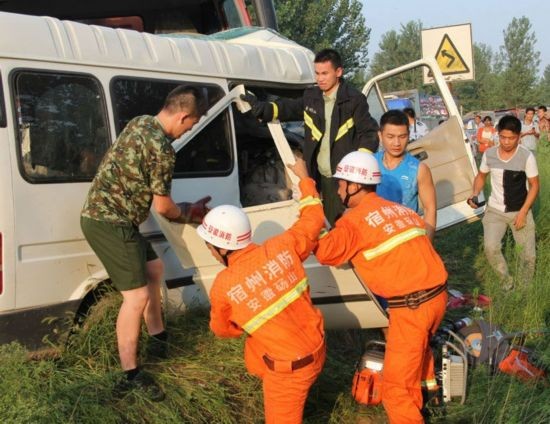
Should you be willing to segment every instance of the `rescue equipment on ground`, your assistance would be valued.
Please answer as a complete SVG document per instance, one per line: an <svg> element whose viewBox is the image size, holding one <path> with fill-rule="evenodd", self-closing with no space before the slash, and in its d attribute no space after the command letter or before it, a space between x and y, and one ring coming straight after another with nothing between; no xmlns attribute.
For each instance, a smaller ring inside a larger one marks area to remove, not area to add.
<svg viewBox="0 0 550 424"><path fill-rule="evenodd" d="M383 367L385 348L385 343L381 341L369 341L366 345L365 350L357 364L352 384L352 394L354 398L359 404L366 405L376 405L382 402L382 391Z"/></svg>
<svg viewBox="0 0 550 424"><path fill-rule="evenodd" d="M460 396L462 405L466 397L466 388L468 373L468 368L483 364L487 366L490 373L493 374L499 371L519 378L525 381L545 378L547 372L536 364L536 359L532 350L524 346L528 332L505 333L498 325L482 320L473 321L469 318L464 318L453 323L448 324L439 329L431 344L441 347L441 369L437 376L441 382L443 401L448 402L454 398Z"/></svg>

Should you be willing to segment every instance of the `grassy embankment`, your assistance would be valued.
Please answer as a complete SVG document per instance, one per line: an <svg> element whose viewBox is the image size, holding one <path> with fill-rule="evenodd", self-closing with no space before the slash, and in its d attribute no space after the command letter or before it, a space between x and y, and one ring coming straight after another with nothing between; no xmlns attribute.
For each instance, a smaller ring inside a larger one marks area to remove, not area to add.
<svg viewBox="0 0 550 424"><path fill-rule="evenodd" d="M57 358L29 361L25 350L16 345L0 346L0 421L7 423L262 423L261 384L245 372L242 359L242 340L217 340L208 330L208 316L204 311L192 311L184 316L171 319L168 324L172 335L170 358L162 362L146 364L157 376L167 393L167 400L154 404L133 395L120 399L113 398L112 391L118 367L115 345L114 326L119 298L114 292L94 309L85 326L72 337L70 346ZM450 287L467 292L477 290L493 298L493 305L482 314L509 331L550 328L550 214L550 145L541 147L538 158L542 184L542 191L536 210L538 253L536 278L530 285L521 286L509 293L504 292L488 267L481 248L482 227L480 222L449 229L437 235L436 244L448 267ZM467 402L463 407L453 402L447 406L446 416L435 422L456 423L550 423L550 388L541 384L526 384L506 375L489 376L485 369L479 368L471 372ZM328 357L324 372L310 394L305 415L305 423L384 423L385 415L381 407L361 408L354 403L349 394L354 363L359 356L362 342L374 333L353 331L328 333ZM528 343L537 350L546 365L550 365L550 343L547 337L532 337ZM453 319L472 314L470 310L454 310L447 315ZM513 243L507 243L507 256L513 257Z"/></svg>

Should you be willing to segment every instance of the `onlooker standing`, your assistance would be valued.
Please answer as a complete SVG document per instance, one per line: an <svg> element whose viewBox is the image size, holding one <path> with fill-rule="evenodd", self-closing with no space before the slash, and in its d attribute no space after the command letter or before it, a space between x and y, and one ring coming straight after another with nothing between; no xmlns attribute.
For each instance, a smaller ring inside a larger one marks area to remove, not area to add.
<svg viewBox="0 0 550 424"><path fill-rule="evenodd" d="M139 232L138 226L148 218L151 206L160 214L170 220L182 223L195 222L200 223L206 211L205 204L210 198L194 204L175 204L170 195L172 176L176 158L170 139L179 137L193 127L205 110L203 98L199 90L193 87L179 86L169 93L162 109L156 116L139 116L130 121L103 158L91 186L81 214L81 228L88 242L104 266L115 288L121 292L123 298L116 324L118 348L122 368L126 374L126 381L121 381L116 389L121 393L131 390L141 390L150 400L157 401L164 399L164 394L153 378L138 368L137 352L142 317L150 335L154 353L162 356L165 351L167 336L162 319L160 293L163 265L150 244Z"/></svg>
<svg viewBox="0 0 550 424"><path fill-rule="evenodd" d="M538 120L538 125L540 133L540 135L546 138L546 141L550 141L548 139L548 134L550 130L550 120L546 117L547 110L546 106L542 105L538 108L537 112Z"/></svg>
<svg viewBox="0 0 550 424"><path fill-rule="evenodd" d="M503 280L504 287L508 289L514 285L509 273L507 264L502 253L501 242L509 226L519 250L520 262L520 280L527 282L533 277L536 257L535 244L535 226L532 214L530 209L536 199L539 189L539 181L537 164L534 155L527 149L519 144L521 129L521 121L513 116L509 115L501 118L498 127L500 143L498 147L492 147L484 153L478 173L474 181L472 195L468 200L471 207L478 208L472 198L478 196L484 186L487 174L491 173L491 193L483 220L484 234L484 248L488 261Z"/></svg>
<svg viewBox="0 0 550 424"><path fill-rule="evenodd" d="M479 153L483 153L490 147L495 146L496 130L493 125L491 116L485 116L483 119L484 126L479 128L477 134L478 149Z"/></svg>
<svg viewBox="0 0 550 424"><path fill-rule="evenodd" d="M377 185L376 193L384 198L404 205L419 213L419 197L423 207L423 216L426 226L428 237L433 241L436 225L436 195L430 168L406 151L409 135L409 126L407 116L399 110L391 110L381 115L379 137L383 150L378 151L375 155L379 165L382 176L381 183Z"/></svg>
<svg viewBox="0 0 550 424"><path fill-rule="evenodd" d="M374 153L378 150L377 124L370 114L366 97L342 79L344 71L341 58L337 50L325 49L316 54L314 63L317 86L305 90L302 98L293 99L280 99L272 103L258 101L255 96L248 94L241 97L252 105L252 114L266 122L277 119L284 121L303 120L305 125L305 135L303 151L309 173L316 182L322 195L325 215L332 225L345 209L337 195L337 184L332 177L340 160L349 152L357 150L365 150Z"/></svg>
<svg viewBox="0 0 550 424"><path fill-rule="evenodd" d="M536 154L537 142L540 135L538 126L533 120L535 113L535 109L531 107L527 107L525 114L524 121L522 125L520 137L520 144L529 149L532 153Z"/></svg>
<svg viewBox="0 0 550 424"><path fill-rule="evenodd" d="M409 123L409 141L415 141L426 135L430 131L426 124L416 118L416 114L413 108L404 108L403 112L407 115Z"/></svg>

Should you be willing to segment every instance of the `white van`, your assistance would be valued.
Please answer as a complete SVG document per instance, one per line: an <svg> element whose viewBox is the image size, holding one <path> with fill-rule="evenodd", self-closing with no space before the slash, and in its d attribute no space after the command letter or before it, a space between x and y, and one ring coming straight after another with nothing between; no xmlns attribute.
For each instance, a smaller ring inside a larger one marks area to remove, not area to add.
<svg viewBox="0 0 550 424"><path fill-rule="evenodd" d="M268 130L248 114L240 114L232 104L231 88L243 83L261 98L300 96L304 88L314 83L313 53L269 30L244 30L211 37L169 37L62 21L52 18L0 13L0 292L0 343L18 340L33 348L39 346L44 335L57 335L72 313L83 313L103 286L110 284L107 274L82 236L78 222L81 208L101 157L131 117L158 112L167 93L178 84L196 84L207 96L212 108L202 123L186 136L187 143L178 153L171 196L177 201L193 201L207 194L212 196L214 205L226 203L245 206L254 224L256 242L287 228L297 216L280 158ZM415 153L422 154L433 170L445 215L439 216L442 227L473 217L476 212L464 207L476 170L451 96L443 82L442 88L456 124L450 119L441 129L436 143L429 139L418 141ZM332 268L320 266L313 257L306 262L314 302L323 310L329 328L384 327L388 320L349 267ZM152 217L140 227L166 265L165 298L176 308L206 303L208 290L219 265L204 250L204 244L188 236L184 242L169 244ZM298 149L301 137L286 130L288 141ZM375 81L375 93L369 101L384 97ZM383 102L372 109L385 109ZM190 227L181 230L194 235Z"/></svg>

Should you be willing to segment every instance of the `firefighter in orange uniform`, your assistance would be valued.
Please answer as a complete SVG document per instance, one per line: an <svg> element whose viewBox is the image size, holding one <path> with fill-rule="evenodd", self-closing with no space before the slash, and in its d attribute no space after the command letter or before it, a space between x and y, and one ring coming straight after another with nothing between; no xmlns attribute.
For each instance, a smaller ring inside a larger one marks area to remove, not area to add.
<svg viewBox="0 0 550 424"><path fill-rule="evenodd" d="M339 185L338 193L348 210L336 223L332 230L321 235L316 253L318 259L322 264L339 265L351 261L364 283L375 292L388 299L389 309L389 326L383 372L382 401L391 424L423 423L421 384L422 376L429 374L429 368L433 366L433 357L428 342L437 329L444 315L447 298L446 285L447 273L441 259L435 251L427 235L424 221L410 209L377 196L375 188L381 179L378 163L372 154L364 152L352 152L345 156L339 164L334 175Z"/></svg>
<svg viewBox="0 0 550 424"><path fill-rule="evenodd" d="M305 403L309 389L321 372L325 359L325 349L323 319L319 310L313 306L310 298L308 281L302 264L315 246L324 222L323 209L313 180L309 178L304 161L298 158L296 164L290 167L300 179L299 187L302 194L299 219L291 228L259 245L252 243L250 223L245 213L239 208L228 205L217 206L207 214L197 232L205 241L213 256L227 267L217 275L210 293L211 308L210 327L218 337L238 337L246 333L245 360L247 370L263 380L265 417L266 423L301 423Z"/></svg>

